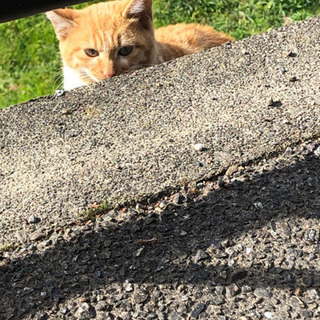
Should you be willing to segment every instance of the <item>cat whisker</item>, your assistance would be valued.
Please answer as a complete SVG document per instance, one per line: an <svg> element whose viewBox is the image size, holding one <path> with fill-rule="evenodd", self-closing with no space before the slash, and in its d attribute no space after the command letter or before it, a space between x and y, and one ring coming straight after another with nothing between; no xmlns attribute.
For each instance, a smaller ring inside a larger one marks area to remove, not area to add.
<svg viewBox="0 0 320 320"><path fill-rule="evenodd" d="M63 74L61 68L60 70L54 73L52 77L53 79L53 84L55 88L54 90L56 91L57 90L63 88Z"/></svg>
<svg viewBox="0 0 320 320"><path fill-rule="evenodd" d="M63 86L63 76L60 72L60 74L57 74L53 77L55 78L54 81L54 86L57 86L57 89Z"/></svg>
<svg viewBox="0 0 320 320"><path fill-rule="evenodd" d="M101 81L97 79L97 78L90 74L88 72L86 69L79 69L79 73L81 77L84 81L93 82L99 82Z"/></svg>

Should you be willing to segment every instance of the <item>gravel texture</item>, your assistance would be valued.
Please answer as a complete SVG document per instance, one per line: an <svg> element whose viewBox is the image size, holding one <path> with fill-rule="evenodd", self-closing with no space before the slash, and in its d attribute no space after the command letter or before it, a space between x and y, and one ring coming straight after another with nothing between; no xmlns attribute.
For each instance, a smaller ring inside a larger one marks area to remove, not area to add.
<svg viewBox="0 0 320 320"><path fill-rule="evenodd" d="M227 174L219 177L218 181L206 181L181 189L179 193L164 197L151 205L138 204L118 210L112 210L93 221L74 221L59 229L52 229L48 237L29 242L11 252L4 252L0 262L0 319L182 319L319 319L320 247L320 165L319 140L301 144L272 159L244 167L236 166ZM25 228L37 232L37 224L26 223Z"/></svg>
<svg viewBox="0 0 320 320"><path fill-rule="evenodd" d="M320 318L319 295L320 169L319 124L320 108L320 16L244 40L81 89L38 99L2 110L0 116L0 297L0 319L310 319ZM85 216L78 215L89 209Z"/></svg>

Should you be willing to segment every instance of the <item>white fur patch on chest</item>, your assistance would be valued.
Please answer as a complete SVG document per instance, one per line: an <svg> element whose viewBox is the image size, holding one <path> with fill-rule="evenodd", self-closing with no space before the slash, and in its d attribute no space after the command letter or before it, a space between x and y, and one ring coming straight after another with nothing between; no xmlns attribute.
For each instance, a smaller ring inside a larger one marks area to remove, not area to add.
<svg viewBox="0 0 320 320"><path fill-rule="evenodd" d="M65 65L64 65L63 69L64 77L64 89L66 90L70 90L79 87L84 86L85 84L80 78L77 72Z"/></svg>

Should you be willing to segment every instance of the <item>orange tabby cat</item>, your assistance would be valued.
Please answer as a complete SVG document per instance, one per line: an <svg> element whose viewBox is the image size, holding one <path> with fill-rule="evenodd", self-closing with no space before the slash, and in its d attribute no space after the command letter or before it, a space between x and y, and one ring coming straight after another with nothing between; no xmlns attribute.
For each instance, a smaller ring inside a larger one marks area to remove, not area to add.
<svg viewBox="0 0 320 320"><path fill-rule="evenodd" d="M220 45L233 39L225 34L216 31L211 27L192 24L180 24L167 26L154 30L152 22L152 0L124 0L99 3L89 6L81 10L59 9L47 12L47 17L51 20L60 43L60 51L64 68L64 88L67 90L94 82L96 82L134 70L166 61L182 56Z"/></svg>

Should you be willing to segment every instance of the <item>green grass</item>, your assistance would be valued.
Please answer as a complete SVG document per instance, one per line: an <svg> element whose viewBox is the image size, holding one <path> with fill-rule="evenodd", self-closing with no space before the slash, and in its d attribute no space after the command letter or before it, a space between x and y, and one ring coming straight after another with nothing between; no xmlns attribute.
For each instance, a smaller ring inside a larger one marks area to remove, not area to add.
<svg viewBox="0 0 320 320"><path fill-rule="evenodd" d="M79 212L79 217L81 217L83 221L87 222L88 221L95 221L97 217L107 212L111 208L106 200L99 205L92 207L80 213Z"/></svg>
<svg viewBox="0 0 320 320"><path fill-rule="evenodd" d="M42 95L52 94L57 88L61 88L62 78L61 67L58 49L58 44L51 24L43 14L6 23L0 25L0 108L27 100ZM209 24L217 29L233 35L238 40L282 25L285 17L290 17L293 21L305 19L320 13L320 0L315 0L154 0L153 10L155 27L159 27L170 23L191 22Z"/></svg>

